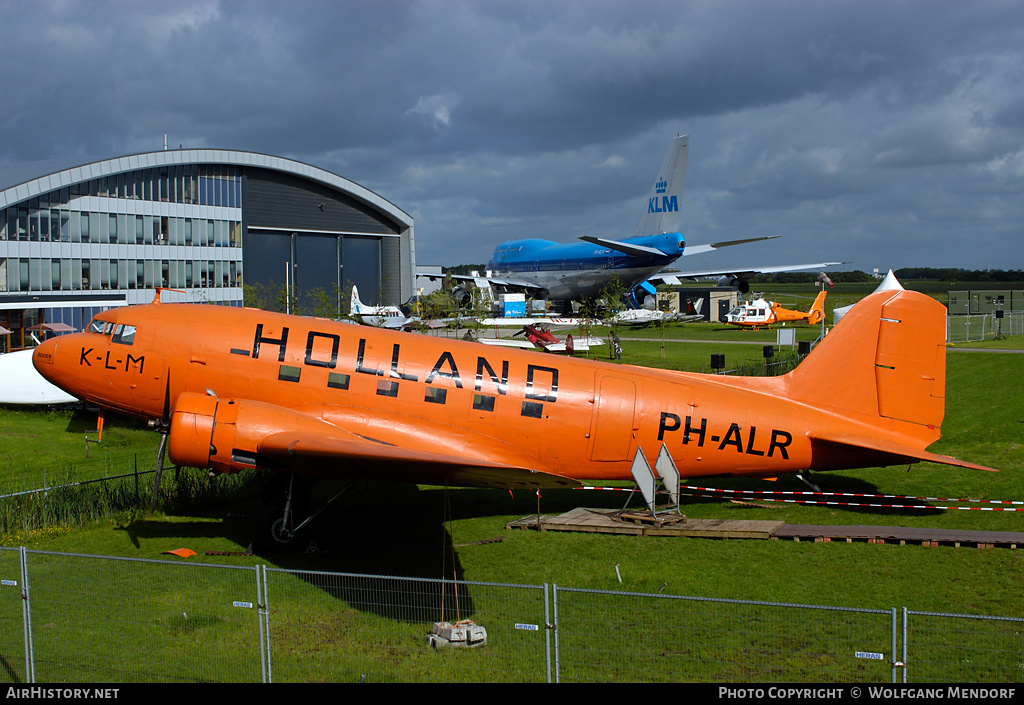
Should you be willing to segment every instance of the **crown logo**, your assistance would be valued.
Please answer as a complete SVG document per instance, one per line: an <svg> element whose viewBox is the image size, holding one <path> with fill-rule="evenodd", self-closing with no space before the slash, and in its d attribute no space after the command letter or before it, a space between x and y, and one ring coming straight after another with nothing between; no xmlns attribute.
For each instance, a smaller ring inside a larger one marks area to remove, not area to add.
<svg viewBox="0 0 1024 705"><path fill-rule="evenodd" d="M655 187L655 191L658 195L666 192L668 183L665 179L661 179L656 182Z"/></svg>

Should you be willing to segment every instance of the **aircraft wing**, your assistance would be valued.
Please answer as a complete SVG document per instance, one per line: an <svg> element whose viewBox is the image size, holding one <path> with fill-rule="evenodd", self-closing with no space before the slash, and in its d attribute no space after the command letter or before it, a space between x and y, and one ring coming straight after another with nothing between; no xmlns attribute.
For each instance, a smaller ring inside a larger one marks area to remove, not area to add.
<svg viewBox="0 0 1024 705"><path fill-rule="evenodd" d="M261 439L258 444L259 453L279 462L300 473L304 469L329 467L344 468L342 474L426 484L506 488L563 487L581 485L578 481L549 473L532 470L518 458L504 458L492 448L488 454L494 459L482 460L405 447L352 434L348 437L326 437L306 432L285 431L271 434Z"/></svg>
<svg viewBox="0 0 1024 705"><path fill-rule="evenodd" d="M502 338L480 337L475 340L481 344L524 349L536 349L535 345L529 341L521 338Z"/></svg>
<svg viewBox="0 0 1024 705"><path fill-rule="evenodd" d="M0 355L0 403L15 404L60 404L78 402L77 398L68 394L42 377L32 363L33 350L24 350Z"/></svg>
<svg viewBox="0 0 1024 705"><path fill-rule="evenodd" d="M497 286L514 287L535 290L539 290L543 288L533 282L519 279L482 276L462 275L450 275L418 275L418 278L423 278L433 281L442 281L449 279L455 281L471 283L480 286L482 282Z"/></svg>
<svg viewBox="0 0 1024 705"><path fill-rule="evenodd" d="M661 273L646 280L655 286L662 284L679 285L684 280L695 280L701 278L716 278L727 277L738 280L746 281L759 274L773 273L827 268L842 265L846 262L824 262L807 264L711 270L673 273Z"/></svg>

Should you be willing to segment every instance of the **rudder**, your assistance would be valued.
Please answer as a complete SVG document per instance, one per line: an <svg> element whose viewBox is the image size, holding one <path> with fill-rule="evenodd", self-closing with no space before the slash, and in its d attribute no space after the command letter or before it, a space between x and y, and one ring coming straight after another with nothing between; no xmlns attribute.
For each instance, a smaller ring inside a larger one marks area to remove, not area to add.
<svg viewBox="0 0 1024 705"><path fill-rule="evenodd" d="M857 304L799 367L790 374L790 398L838 411L908 423L934 431L936 436L944 414L945 374L945 306L921 293L900 289L874 293Z"/></svg>

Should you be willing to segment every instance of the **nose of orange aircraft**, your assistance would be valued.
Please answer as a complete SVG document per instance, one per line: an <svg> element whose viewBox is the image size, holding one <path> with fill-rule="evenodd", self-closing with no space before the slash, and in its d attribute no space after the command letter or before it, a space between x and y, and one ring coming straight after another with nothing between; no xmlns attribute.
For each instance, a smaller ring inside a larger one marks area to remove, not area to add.
<svg viewBox="0 0 1024 705"><path fill-rule="evenodd" d="M32 361L33 365L40 375L52 384L62 387L57 378L56 355L57 348L60 338L55 337L45 341L35 348L32 357Z"/></svg>

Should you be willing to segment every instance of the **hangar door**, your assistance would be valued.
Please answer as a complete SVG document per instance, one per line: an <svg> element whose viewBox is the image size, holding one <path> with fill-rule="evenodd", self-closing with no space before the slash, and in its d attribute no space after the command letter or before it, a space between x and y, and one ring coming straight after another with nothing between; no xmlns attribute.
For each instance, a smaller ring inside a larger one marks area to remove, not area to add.
<svg viewBox="0 0 1024 705"><path fill-rule="evenodd" d="M636 385L629 379L598 373L597 388L588 454L592 461L621 461L630 459L630 450L633 443L636 396Z"/></svg>

